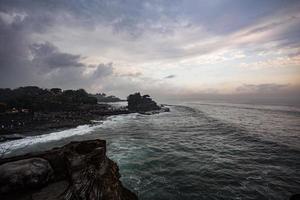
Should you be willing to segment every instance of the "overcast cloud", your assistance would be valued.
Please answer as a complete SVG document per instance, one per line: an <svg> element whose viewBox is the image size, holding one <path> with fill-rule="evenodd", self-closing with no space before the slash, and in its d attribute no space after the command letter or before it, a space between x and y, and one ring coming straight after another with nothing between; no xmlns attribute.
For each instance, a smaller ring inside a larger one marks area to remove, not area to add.
<svg viewBox="0 0 300 200"><path fill-rule="evenodd" d="M18 0L2 0L0 6L0 87L15 87L27 85L37 85L43 87L84 88L91 92L104 92L125 97L128 93L136 91L147 92L164 100L166 95L173 98L198 96L210 94L217 95L235 95L255 93L265 95L266 91L273 98L275 93L279 96L283 93L299 94L300 76L300 47L300 3L296 0L274 0L270 1L250 0L243 1L225 0L202 1L182 0L151 1L141 0L128 1L112 0L103 1L97 0L64 0L60 1Z"/></svg>

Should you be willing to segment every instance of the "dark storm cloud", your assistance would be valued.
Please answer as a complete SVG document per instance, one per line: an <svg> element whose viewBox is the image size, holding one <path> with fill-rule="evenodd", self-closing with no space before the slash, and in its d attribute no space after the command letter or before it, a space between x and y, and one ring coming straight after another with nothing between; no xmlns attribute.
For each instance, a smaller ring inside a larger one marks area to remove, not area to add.
<svg viewBox="0 0 300 200"><path fill-rule="evenodd" d="M0 2L0 46L0 64L1 70L0 81L1 87L16 86L26 84L35 84L37 79L36 74L40 76L40 72L46 69L56 69L68 67L82 67L84 66L80 61L81 56L67 53L63 53L49 43L38 44L30 37L36 33L44 33L55 24L60 23L76 23L76 25L91 28L97 23L111 24L117 31L124 30L129 31L140 32L138 26L142 23L145 16L152 15L156 20L156 13L143 13L144 2L140 1L132 1L125 3L114 1L96 1L92 0L88 1L46 1L30 0L26 1L16 0L5 1ZM93 78L101 77L101 66L98 65ZM110 65L104 73L109 74ZM69 76L74 74L70 72Z"/></svg>
<svg viewBox="0 0 300 200"><path fill-rule="evenodd" d="M83 76L85 69L87 66L81 62L82 56L68 53L62 52L50 42L37 43L31 38L32 34L45 32L55 23L61 22L58 20L66 19L70 16L66 13L75 14L76 9L71 8L69 4L65 4L61 2L47 1L0 1L0 67L1 71L0 76L0 87L15 87L23 85L31 85L33 84L45 86L52 85L71 87L75 85L83 85L87 87L94 81L100 77L104 77L112 74L113 69L112 64L101 64L94 66L95 70L87 76Z"/></svg>
<svg viewBox="0 0 300 200"><path fill-rule="evenodd" d="M152 60L168 58L173 59L182 58L189 56L208 54L231 45L231 41L214 41L191 50L183 48L187 45L200 43L202 39L197 32L187 36L183 34L176 35L176 30L189 30L196 27L210 36L226 36L253 25L264 19L294 13L300 9L300 1L292 0L274 0L270 1L252 0L245 1L227 0L196 1L192 0L61 0L25 0L1 0L0 7L0 87L14 87L22 85L34 84L46 86L69 87L89 87L93 85L102 84L101 79L113 75L114 69L111 63L90 65L83 62L86 55L76 54L64 51L55 46L64 47L64 42L59 46L53 37L48 40L37 41L36 34L46 35L51 31L56 32L54 27L59 25L70 30L69 35L60 34L66 39L77 34L77 29L82 28L92 33L100 25L112 28L116 37L120 32L134 37L124 38L137 40L145 34L151 36L137 45L128 46L117 43L113 48L124 49L135 59L134 55L141 56L142 61L146 56ZM299 26L293 26L282 32L275 33L269 40L280 41L281 46L299 45L300 41L299 35L300 31ZM286 23L280 22L271 22L249 30L248 35L275 29ZM119 85L115 79L110 84L122 87L134 85L125 78L139 77L142 73L128 73L115 76L124 80ZM248 86L245 88L254 88L259 91L264 91L277 86ZM103 42L95 45L99 48L108 49L110 44L104 37ZM76 36L73 48L82 48L77 43ZM174 40L167 41L172 34L176 36ZM174 74L164 78L175 78ZM107 59L109 63L116 61ZM116 53L112 47L111 52ZM300 21L296 18L291 20ZM88 39L83 37L84 42ZM157 42L159 38L162 42ZM103 37L99 34L98 38Z"/></svg>
<svg viewBox="0 0 300 200"><path fill-rule="evenodd" d="M86 66L82 67L66 68L58 68L46 74L45 74L44 78L45 82L48 86L46 87L54 87L58 85L59 86L65 88L89 88L93 85L97 85L101 86L103 83L103 78L110 77L113 73L113 68L112 63L107 63L109 64L100 64L96 66ZM92 71L86 74L85 70L87 67L92 69Z"/></svg>
<svg viewBox="0 0 300 200"><path fill-rule="evenodd" d="M39 44L35 44L31 45L30 49L33 56L32 63L38 67L45 68L50 68L50 69L54 68L75 67L82 67L85 65L80 62L81 57L80 55L76 55L65 53L60 52L59 49L47 41L46 43Z"/></svg>
<svg viewBox="0 0 300 200"><path fill-rule="evenodd" d="M9 15L0 17L0 67L1 71L0 76L0 82L1 86L9 86L19 81L30 78L30 74L27 73L28 69L29 60L28 59L28 50L27 52L28 44L28 33L27 29L23 25L24 22L19 15L13 17ZM22 73L22 77L17 76ZM5 21L5 17L7 18Z"/></svg>
<svg viewBox="0 0 300 200"><path fill-rule="evenodd" d="M134 78L139 77L143 75L141 72L130 72L126 73L116 74L116 76L123 77L133 77Z"/></svg>
<svg viewBox="0 0 300 200"><path fill-rule="evenodd" d="M25 15L21 13L9 13L6 14L1 13L0 22L0 29L1 33L0 38L0 42L1 46L0 51L0 67L1 71L0 76L0 87L15 87L25 85L37 85L46 87L55 86L72 88L75 87L88 87L100 77L103 77L111 75L113 70L112 64L101 64L93 66L94 70L86 76L83 75L87 66L81 62L82 56L63 52L60 51L58 47L49 42L39 43L35 43L30 39L31 34L35 33L36 26L28 26L34 22L28 22ZM49 25L44 25L44 30Z"/></svg>
<svg viewBox="0 0 300 200"><path fill-rule="evenodd" d="M167 79L171 79L177 77L174 75L169 75L163 78Z"/></svg>
<svg viewBox="0 0 300 200"><path fill-rule="evenodd" d="M50 24L66 18L74 18L82 25L94 25L98 23L103 23L111 25L117 30L125 30L133 34L141 33L148 29L160 32L171 31L173 25L154 26L162 19L166 19L176 24L181 19L186 19L189 23L204 26L207 30L216 34L227 34L231 32L236 31L251 24L257 23L258 20L264 17L269 16L283 9L289 10L299 8L299 1L294 0L284 1L280 0L264 1L256 0L246 1L224 0L201 1L183 0L168 0L164 1L152 0L112 0L64 0L58 1L50 0L46 1L30 0L26 1L18 0L5 0L0 2L1 11L17 11L27 13L33 27L42 30L43 24Z"/></svg>
<svg viewBox="0 0 300 200"><path fill-rule="evenodd" d="M32 24L37 30L43 27L37 27L44 24L51 25L51 23L57 22L65 20L76 19L76 22L82 26L87 26L90 28L99 23L113 26L116 31L124 31L124 30L130 34L137 35L143 32L145 28L151 28L154 30L158 29L151 26L164 16L172 18L176 17L173 10L179 11L177 7L175 7L177 0L169 0L161 2L159 1L141 0L131 0L127 1L117 0L112 1L108 0L67 0L55 1L51 0L47 1L30 0L26 1L18 0L13 0L11 1L4 1L0 2L0 11L5 12L17 11L26 13L28 16L28 20L33 22ZM161 29L166 29L166 27L161 27Z"/></svg>
<svg viewBox="0 0 300 200"><path fill-rule="evenodd" d="M113 73L113 65L112 63L104 64L102 63L96 66L94 66L90 65L89 67L95 68L95 69L90 78L92 79L96 79L106 76L112 75Z"/></svg>

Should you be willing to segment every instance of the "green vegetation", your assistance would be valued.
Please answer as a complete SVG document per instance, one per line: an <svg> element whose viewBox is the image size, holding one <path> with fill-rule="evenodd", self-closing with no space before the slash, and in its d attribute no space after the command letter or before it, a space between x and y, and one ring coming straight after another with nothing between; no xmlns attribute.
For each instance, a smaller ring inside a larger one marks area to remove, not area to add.
<svg viewBox="0 0 300 200"><path fill-rule="evenodd" d="M68 90L62 91L60 88L44 89L34 86L29 86L25 87L21 87L14 89L0 89L0 112L3 112L9 109L13 109L14 108L18 110L24 109L28 109L30 111L56 111L73 110L77 110L79 105L90 104L97 104L97 99L89 95L84 89L74 90Z"/></svg>
<svg viewBox="0 0 300 200"><path fill-rule="evenodd" d="M115 102L124 101L122 100L121 99L117 97L112 95L108 96L104 93L98 93L94 95L91 96L98 98L96 99L100 102Z"/></svg>

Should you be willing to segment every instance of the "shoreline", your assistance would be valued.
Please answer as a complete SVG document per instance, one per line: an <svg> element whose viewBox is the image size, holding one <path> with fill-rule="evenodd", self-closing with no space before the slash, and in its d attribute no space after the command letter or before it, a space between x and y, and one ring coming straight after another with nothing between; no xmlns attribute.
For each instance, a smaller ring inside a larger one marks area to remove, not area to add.
<svg viewBox="0 0 300 200"><path fill-rule="evenodd" d="M58 147L64 144L64 142L59 142L65 139L75 137L79 137L82 135L88 134L98 128L104 125L107 120L108 122L111 117L124 116L126 117L130 114L152 115L166 112L170 111L169 110L168 106L158 111L140 112L130 112L122 113L111 115L102 116L100 120L91 119L89 123L87 123L76 125L74 123L72 127L65 127L57 129L48 129L44 131L40 132L35 132L36 134L31 133L22 135L23 137L15 139L11 139L0 142L0 156L2 152L2 158L6 158L13 157L17 155L21 155L25 153L35 152L39 152L40 150L31 147L27 149L28 146L37 145L44 143L50 144L53 148L57 146L55 143L59 143ZM45 150L43 147L41 150Z"/></svg>
<svg viewBox="0 0 300 200"><path fill-rule="evenodd" d="M0 143L8 141L21 139L30 136L34 136L46 134L55 131L63 131L68 129L75 128L82 125L91 125L96 123L92 121L102 121L110 116L133 113L133 112L123 108L113 108L108 104L97 104L100 106L94 106L90 108L87 108L74 111L48 112L22 113L9 113L1 114L0 119L2 123L0 126Z"/></svg>
<svg viewBox="0 0 300 200"><path fill-rule="evenodd" d="M107 119L107 117L119 115L135 113L139 113L145 115L150 115L157 114L163 112L168 112L171 110L165 105L161 105L160 110L140 111L133 111L126 109L123 107L116 108L111 105L107 103L106 104L98 104L100 107L94 106L91 108L85 108L85 110L70 111L52 112L19 113L15 114L4 114L0 115L0 121L3 124L3 119L6 119L6 121L13 121L16 126L5 128L1 127L2 126L0 123L0 144L6 142L25 138L29 136L36 136L40 135L49 134L53 132L57 132L66 130L80 126L85 125L92 125L98 122L94 121L103 121ZM11 118L7 119L7 115L11 115ZM103 109L103 105L107 106Z"/></svg>

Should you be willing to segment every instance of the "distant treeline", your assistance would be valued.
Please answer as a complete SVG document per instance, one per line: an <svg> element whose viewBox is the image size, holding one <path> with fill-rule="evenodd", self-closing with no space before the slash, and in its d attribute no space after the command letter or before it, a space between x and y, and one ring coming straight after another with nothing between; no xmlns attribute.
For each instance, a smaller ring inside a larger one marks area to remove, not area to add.
<svg viewBox="0 0 300 200"><path fill-rule="evenodd" d="M36 86L29 86L25 87L20 87L15 89L11 89L7 88L3 89L0 88L0 112L4 112L11 109L15 109L19 110L23 109L27 109L30 111L53 111L74 110L78 109L79 106L88 104L90 105L97 104L98 98L94 95L88 94L84 89L72 90L63 90L59 88L45 89L40 88Z"/></svg>
<svg viewBox="0 0 300 200"><path fill-rule="evenodd" d="M115 102L124 101L117 97L112 95L108 96L104 93L98 93L94 95L91 96L98 98L96 99L100 102Z"/></svg>

